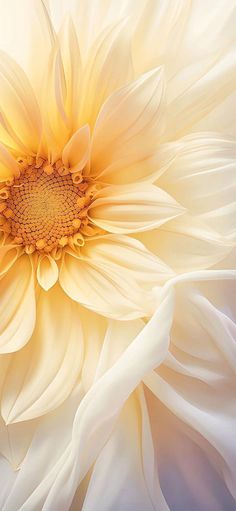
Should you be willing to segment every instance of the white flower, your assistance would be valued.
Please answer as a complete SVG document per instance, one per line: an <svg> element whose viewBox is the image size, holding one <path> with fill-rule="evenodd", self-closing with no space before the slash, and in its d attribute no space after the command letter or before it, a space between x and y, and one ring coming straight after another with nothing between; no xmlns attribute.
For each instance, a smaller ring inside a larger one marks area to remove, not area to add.
<svg viewBox="0 0 236 511"><path fill-rule="evenodd" d="M187 507L197 511L234 509L236 457L234 446L235 338L234 284L236 137L234 118L236 73L235 2L213 2L124 0L117 4L114 0L68 1L10 0L0 6L0 191L0 271L1 421L0 428L1 471L5 489L0 492L0 504L3 511L79 510L126 511L179 510Z"/></svg>

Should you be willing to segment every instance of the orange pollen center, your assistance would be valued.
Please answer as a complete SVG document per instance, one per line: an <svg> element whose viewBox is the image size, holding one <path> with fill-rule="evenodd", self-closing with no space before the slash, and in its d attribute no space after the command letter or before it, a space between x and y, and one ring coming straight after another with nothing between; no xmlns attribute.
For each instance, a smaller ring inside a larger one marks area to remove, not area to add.
<svg viewBox="0 0 236 511"><path fill-rule="evenodd" d="M41 159L39 166L34 158L27 166L24 160L20 160L20 175L0 189L0 213L1 227L11 238L12 242L24 246L26 253L32 253L36 250L40 252L50 252L57 247L76 244L83 245L83 235L88 229L87 209L92 197L88 180L84 179L81 173L71 174L69 170L62 166L62 162L51 165Z"/></svg>

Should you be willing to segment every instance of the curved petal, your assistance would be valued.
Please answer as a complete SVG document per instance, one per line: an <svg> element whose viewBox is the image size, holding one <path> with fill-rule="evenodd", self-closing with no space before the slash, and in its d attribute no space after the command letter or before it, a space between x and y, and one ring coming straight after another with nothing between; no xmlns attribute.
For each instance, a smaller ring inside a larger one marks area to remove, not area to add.
<svg viewBox="0 0 236 511"><path fill-rule="evenodd" d="M32 83L35 91L40 94L43 78L47 64L48 59L54 40L54 32L51 21L45 6L47 2L39 0L22 0L19 4L18 0L10 0L7 4L2 0L1 1L0 38L0 48L9 54L13 59L17 61L24 70Z"/></svg>
<svg viewBox="0 0 236 511"><path fill-rule="evenodd" d="M0 277L3 275L11 268L18 258L20 254L20 250L18 246L12 245L4 245L0 247Z"/></svg>
<svg viewBox="0 0 236 511"><path fill-rule="evenodd" d="M200 511L210 509L217 511L233 510L235 506L233 499L228 490L222 475L222 460L214 448L197 432L183 421L179 419L164 406L156 396L145 387L145 394L148 407L158 469L162 490L170 509L191 509L195 511Z"/></svg>
<svg viewBox="0 0 236 511"><path fill-rule="evenodd" d="M196 124L212 111L230 95L235 89L236 80L235 77L235 62L236 56L235 41L233 45L218 61L213 60L210 67L205 68L201 66L202 62L199 62L197 67L199 76L195 77L192 73L193 66L191 61L187 67L183 67L174 77L167 90L167 98L168 105L166 117L166 126L165 139L171 140L176 139L184 135L193 129L194 124ZM185 89L181 90L184 84ZM217 88L213 85L217 83ZM189 85L189 76L191 83Z"/></svg>
<svg viewBox="0 0 236 511"><path fill-rule="evenodd" d="M83 396L83 390L81 385L77 385L75 389L64 403L58 409L51 413L40 419L27 453L24 459L15 481L4 500L4 511L18 511L28 505L32 509L43 509L47 494L56 476L59 466L64 463L67 447L71 438L74 415ZM32 467L37 465L37 471L31 469ZM21 425L14 425L16 427Z"/></svg>
<svg viewBox="0 0 236 511"><path fill-rule="evenodd" d="M110 96L103 106L100 112L95 126L92 145L91 166L91 171L92 175L98 175L111 164L118 160L122 159L121 169L129 164L149 156L156 149L157 141L162 129L162 120L164 88L163 72L161 68L157 68L143 75L139 78L123 88L119 89ZM119 172L118 167L115 172Z"/></svg>
<svg viewBox="0 0 236 511"><path fill-rule="evenodd" d="M90 147L90 133L89 126L85 125L74 133L64 148L62 154L62 160L65 166L69 167L71 172L78 172L82 170L85 166L87 162L89 157Z"/></svg>
<svg viewBox="0 0 236 511"><path fill-rule="evenodd" d="M171 273L168 267L146 250L144 246L135 240L120 236L116 237L109 236L88 241L82 251L79 259L69 254L65 254L60 273L60 283L67 294L73 299L93 310L108 317L123 319L128 319L143 316L153 310L151 289L165 280Z"/></svg>
<svg viewBox="0 0 236 511"><path fill-rule="evenodd" d="M82 76L81 65L82 67L79 45L75 27L72 18L65 18L57 36L57 43L59 44L65 82L66 90L65 102L64 105L68 120L71 126L72 131L76 131L78 124L79 107L81 99L81 84Z"/></svg>
<svg viewBox="0 0 236 511"><path fill-rule="evenodd" d="M119 267L123 275L132 275L135 281L148 286L152 284L153 286L173 276L173 272L170 269L164 262L147 250L143 244L133 238L127 236L117 235L107 235L100 238L88 240L81 250L81 259L95 261L97 265L103 265L114 270Z"/></svg>
<svg viewBox="0 0 236 511"><path fill-rule="evenodd" d="M3 182L8 180L15 176L18 176L19 172L19 168L16 161L12 156L8 150L0 143L0 182Z"/></svg>
<svg viewBox="0 0 236 511"><path fill-rule="evenodd" d="M44 138L42 143L41 152L53 162L60 158L64 147L67 143L73 133L77 130L78 124L78 115L81 92L81 63L80 54L77 37L72 20L68 19L64 22L58 34L54 38L51 51L49 55L48 64L44 76L41 93L41 108L44 121Z"/></svg>
<svg viewBox="0 0 236 511"><path fill-rule="evenodd" d="M171 196L161 189L152 184L141 184L118 186L109 186L98 192L95 199L87 211L94 224L109 232L116 233L126 233L138 232L152 229L163 224L172 218L183 214L184 208L174 200Z"/></svg>
<svg viewBox="0 0 236 511"><path fill-rule="evenodd" d="M217 280L212 271L212 281L199 281L197 274L188 282L181 282L181 278L176 287L176 306L171 336L170 350L172 357L168 356L162 367L144 378L145 383L162 403L170 409L173 413L194 430L204 437L218 453L221 458L219 469L224 478L226 484L235 498L235 484L236 452L233 438L236 421L235 411L232 405L235 399L236 382L235 377L235 359L236 355L235 336L235 305L231 297L235 292L235 278L228 272L222 272L222 280ZM225 278L232 276L232 280L227 282L223 279L225 274ZM204 280L204 271L201 276Z"/></svg>
<svg viewBox="0 0 236 511"><path fill-rule="evenodd" d="M163 63L163 59L167 66L174 66L179 57L179 47L190 11L191 1L187 0L176 0L174 3L170 0L156 3L151 0L143 1L143 9L135 29L133 47L134 61L135 71L139 74Z"/></svg>
<svg viewBox="0 0 236 511"><path fill-rule="evenodd" d="M55 483L51 485L45 504L49 510L52 505L57 508L69 506L73 499L73 495L78 485L94 462L99 453L108 440L114 428L121 410L128 397L137 386L144 374L149 373L152 367L158 366L166 355L168 344L169 331L172 319L173 293L169 291L160 298L160 304L151 320L147 324L110 369L93 385L82 401L75 417L72 442L69 447L66 458L58 471Z"/></svg>
<svg viewBox="0 0 236 511"><path fill-rule="evenodd" d="M1 53L0 66L0 94L1 98L0 117L0 141L19 153L37 153L41 137L41 118L37 102L31 85L24 71L7 55Z"/></svg>
<svg viewBox="0 0 236 511"><path fill-rule="evenodd" d="M37 269L37 279L42 288L46 291L47 291L53 286L54 286L58 279L58 266L55 260L49 255L44 255L39 257Z"/></svg>
<svg viewBox="0 0 236 511"><path fill-rule="evenodd" d="M26 347L12 356L11 364L5 378L5 382L2 399L2 413L5 420L10 423L28 420L46 413L57 407L68 397L79 378L83 357L83 334L77 304L68 299L58 285L46 293L41 290L37 303L37 318L35 330L30 341Z"/></svg>
<svg viewBox="0 0 236 511"><path fill-rule="evenodd" d="M102 501L104 511L123 509L127 511L153 511L155 504L149 485L152 481L147 480L147 474L143 469L143 456L148 454L143 450L145 446L142 443L142 434L147 436L147 431L144 433L146 425L140 419L140 407L136 396L132 396L125 405L111 435L99 455L94 465L83 506L83 511L95 511L97 508L97 502ZM158 495L158 509L161 511L168 511L168 508L160 491Z"/></svg>
<svg viewBox="0 0 236 511"><path fill-rule="evenodd" d="M23 461L32 440L35 430L37 426L37 421L29 421L25 423L10 425L12 424L6 425L1 417L0 418L0 451L5 458L7 459L14 471L19 469Z"/></svg>
<svg viewBox="0 0 236 511"><path fill-rule="evenodd" d="M202 132L189 135L178 141L169 145L169 150L173 152L173 161L157 182L158 186L162 187L191 212L195 214L199 214L216 209L235 201L236 191L235 161L236 157L236 140L232 138L226 138L223 134L217 133Z"/></svg>
<svg viewBox="0 0 236 511"><path fill-rule="evenodd" d="M67 111L65 107L67 90L61 50L59 46L55 45L50 55L48 67L48 71L44 76L44 82L42 88L42 108L41 106L44 124L44 135L40 151L50 162L54 162L61 157L61 153L70 136L71 129Z"/></svg>
<svg viewBox="0 0 236 511"><path fill-rule="evenodd" d="M186 214L179 218L169 222L159 229L154 231L140 233L138 237L147 247L150 250L168 264L174 271L181 272L206 269L216 264L229 254L234 246L233 242L218 234L206 224L197 216L191 216Z"/></svg>
<svg viewBox="0 0 236 511"><path fill-rule="evenodd" d="M127 25L127 21L124 20L108 26L99 36L95 41L89 52L88 56L85 62L85 71L83 75L81 97L80 122L81 124L89 122L90 126L94 126L96 119L105 100L117 89L125 85L132 79L133 75L130 35Z"/></svg>
<svg viewBox="0 0 236 511"><path fill-rule="evenodd" d="M118 3L114 0L93 0L93 6L89 10L87 0L81 0L75 2L70 0L66 1L62 0L48 0L48 2L53 22L56 27L60 27L65 16L68 15L74 20L83 57L86 58L94 42L103 31L113 24L128 18L130 19L131 25L129 28L129 32L131 31L137 17L142 10L143 6L145 0L122 0Z"/></svg>
<svg viewBox="0 0 236 511"><path fill-rule="evenodd" d="M14 471L8 462L5 458L1 456L0 459L0 472L2 484L1 492L0 497L0 505L3 509L3 506L9 494L17 476L18 475L16 471Z"/></svg>
<svg viewBox="0 0 236 511"><path fill-rule="evenodd" d="M27 256L21 256L9 270L6 274L0 281L0 293L1 297L0 316L0 353L7 353L19 350L23 346L27 343L31 336L35 325L35 296L33 272L30 260Z"/></svg>

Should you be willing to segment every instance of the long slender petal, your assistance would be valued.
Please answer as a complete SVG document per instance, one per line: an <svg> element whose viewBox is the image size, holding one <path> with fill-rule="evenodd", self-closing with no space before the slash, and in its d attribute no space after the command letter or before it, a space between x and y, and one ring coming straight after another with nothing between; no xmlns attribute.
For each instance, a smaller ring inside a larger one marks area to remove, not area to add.
<svg viewBox="0 0 236 511"><path fill-rule="evenodd" d="M18 353L12 355L11 364L5 378L5 383L2 398L2 413L7 423L28 420L51 411L62 403L68 397L78 380L83 359L84 342L82 329L79 321L77 304L69 300L58 286L47 292L41 291L37 303L37 319L34 333L28 345Z"/></svg>

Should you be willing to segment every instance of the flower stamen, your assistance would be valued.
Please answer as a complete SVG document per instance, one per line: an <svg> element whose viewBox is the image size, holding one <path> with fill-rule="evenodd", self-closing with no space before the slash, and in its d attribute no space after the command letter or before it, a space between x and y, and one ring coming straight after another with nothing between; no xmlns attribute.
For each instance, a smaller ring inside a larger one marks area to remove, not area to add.
<svg viewBox="0 0 236 511"><path fill-rule="evenodd" d="M18 158L19 174L11 182L0 185L0 230L11 237L11 241L16 244L23 245L26 254L32 254L36 251L47 253L54 251L59 254L58 248L68 246L80 246L84 244L83 231L88 222L87 215L88 206L91 202L91 196L89 178L83 176L82 172L73 173L59 160L52 164L40 157L34 158L30 156ZM93 235L92 225L88 235Z"/></svg>

